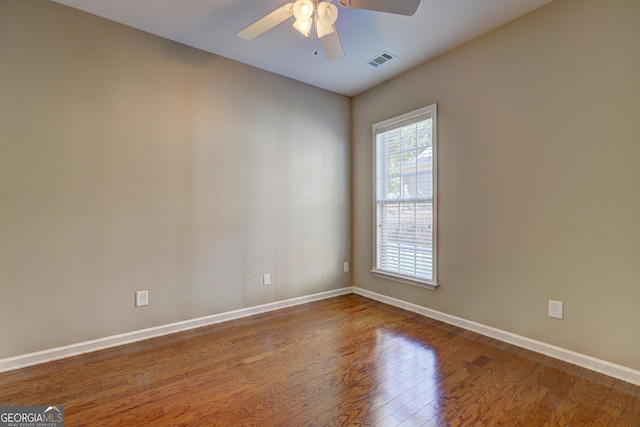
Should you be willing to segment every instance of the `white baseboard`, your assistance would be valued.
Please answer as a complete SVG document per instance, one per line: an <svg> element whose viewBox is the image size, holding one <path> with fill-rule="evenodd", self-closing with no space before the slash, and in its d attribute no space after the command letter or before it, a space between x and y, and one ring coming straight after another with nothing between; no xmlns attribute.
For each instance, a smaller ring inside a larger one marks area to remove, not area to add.
<svg viewBox="0 0 640 427"><path fill-rule="evenodd" d="M523 348L539 353L600 373L640 386L640 371L589 356L549 344L461 318L444 313L357 287L353 287L353 293L390 305L456 326Z"/></svg>
<svg viewBox="0 0 640 427"><path fill-rule="evenodd" d="M0 359L0 373L113 347L223 322L342 295L353 293L393 306L450 324L511 344L549 356L572 364L640 386L640 371L636 370L515 334L390 297L357 287L346 287L334 290L265 304L145 329L32 353L8 358Z"/></svg>
<svg viewBox="0 0 640 427"><path fill-rule="evenodd" d="M0 360L0 373L87 353L157 337L210 325L262 313L333 297L352 293L352 287L338 289L246 308L159 326L117 335L46 350L21 355Z"/></svg>

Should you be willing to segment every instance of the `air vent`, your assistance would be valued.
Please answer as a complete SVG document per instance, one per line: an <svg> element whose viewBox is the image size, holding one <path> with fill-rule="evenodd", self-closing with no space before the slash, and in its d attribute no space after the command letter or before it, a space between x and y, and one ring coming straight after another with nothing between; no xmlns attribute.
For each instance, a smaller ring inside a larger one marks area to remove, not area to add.
<svg viewBox="0 0 640 427"><path fill-rule="evenodd" d="M385 63L395 58L397 58L397 56L387 51L383 51L383 52L367 61L366 63L376 68Z"/></svg>

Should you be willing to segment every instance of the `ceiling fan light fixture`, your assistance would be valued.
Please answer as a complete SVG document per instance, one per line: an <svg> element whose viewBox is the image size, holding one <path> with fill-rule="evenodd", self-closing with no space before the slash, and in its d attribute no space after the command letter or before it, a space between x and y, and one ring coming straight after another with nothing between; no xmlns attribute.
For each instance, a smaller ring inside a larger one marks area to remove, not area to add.
<svg viewBox="0 0 640 427"><path fill-rule="evenodd" d="M296 0L293 5L293 13L296 21L308 21L312 18L315 8L314 3L310 0Z"/></svg>
<svg viewBox="0 0 640 427"><path fill-rule="evenodd" d="M317 38L321 38L327 35L331 34L336 31L336 29L334 25L325 25L319 21L317 23L316 21L317 34Z"/></svg>
<svg viewBox="0 0 640 427"><path fill-rule="evenodd" d="M312 20L296 20L293 25L294 28L303 35L303 36L308 37L310 33Z"/></svg>
<svg viewBox="0 0 640 427"><path fill-rule="evenodd" d="M313 26L315 26L314 40L320 40L328 61L334 61L344 57L344 50L335 24L338 17L338 8L331 2L334 0L292 0L279 8L261 18L238 32L238 36L246 40L252 40L264 33L294 16L295 20L293 27L305 37L309 37ZM413 15L420 4L421 0L335 0L341 7L367 10L409 16ZM380 64L375 59L367 62L374 67ZM385 61L391 59L384 56ZM317 48L314 52L317 56Z"/></svg>
<svg viewBox="0 0 640 427"><path fill-rule="evenodd" d="M326 26L330 26L334 25L338 17L338 8L333 4L327 1L323 1L318 4L317 11L317 16L320 23Z"/></svg>

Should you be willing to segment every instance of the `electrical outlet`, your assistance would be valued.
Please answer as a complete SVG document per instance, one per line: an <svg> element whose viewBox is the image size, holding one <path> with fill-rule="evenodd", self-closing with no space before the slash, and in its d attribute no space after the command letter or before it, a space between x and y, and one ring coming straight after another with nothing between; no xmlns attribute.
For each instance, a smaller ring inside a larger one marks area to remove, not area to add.
<svg viewBox="0 0 640 427"><path fill-rule="evenodd" d="M560 319L563 319L563 302L549 300L549 314L548 312L549 317Z"/></svg>
<svg viewBox="0 0 640 427"><path fill-rule="evenodd" d="M146 290L144 291L139 291L135 292L135 305L136 307L147 306L148 304L148 291Z"/></svg>
<svg viewBox="0 0 640 427"><path fill-rule="evenodd" d="M343 267L343 271L346 272L344 273L349 272L349 262L344 262Z"/></svg>
<svg viewBox="0 0 640 427"><path fill-rule="evenodd" d="M271 284L270 274L269 273L265 273L264 275L263 273L263 285L265 285L266 286Z"/></svg>

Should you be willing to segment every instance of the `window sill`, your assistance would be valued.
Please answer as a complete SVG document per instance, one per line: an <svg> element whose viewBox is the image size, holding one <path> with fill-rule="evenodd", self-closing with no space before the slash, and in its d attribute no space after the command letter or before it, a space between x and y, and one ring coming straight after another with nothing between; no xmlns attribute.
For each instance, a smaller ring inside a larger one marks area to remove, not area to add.
<svg viewBox="0 0 640 427"><path fill-rule="evenodd" d="M436 283L433 283L424 281L414 278L408 276L404 276L383 271L377 270L370 270L373 276L381 278L395 281L419 287L430 290L435 290L440 286Z"/></svg>

